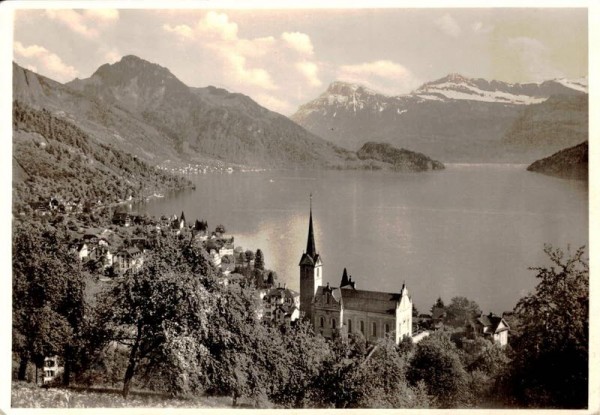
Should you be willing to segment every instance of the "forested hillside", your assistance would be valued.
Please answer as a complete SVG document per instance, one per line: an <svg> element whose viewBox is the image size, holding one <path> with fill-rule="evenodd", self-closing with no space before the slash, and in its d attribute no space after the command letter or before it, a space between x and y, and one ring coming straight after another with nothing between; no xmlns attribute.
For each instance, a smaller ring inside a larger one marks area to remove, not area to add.
<svg viewBox="0 0 600 415"><path fill-rule="evenodd" d="M188 180L162 172L136 157L107 145L95 143L86 133L69 121L56 116L45 110L36 110L16 100L13 106L13 206L16 212L29 209L32 203L39 201L48 201L52 198L68 201L76 201L93 205L104 205L124 200L130 197L134 198L146 196L158 191L181 188L192 185Z"/></svg>
<svg viewBox="0 0 600 415"><path fill-rule="evenodd" d="M528 166L527 170L553 176L570 179L588 180L588 143L587 141L575 146L562 150L550 156L537 161Z"/></svg>

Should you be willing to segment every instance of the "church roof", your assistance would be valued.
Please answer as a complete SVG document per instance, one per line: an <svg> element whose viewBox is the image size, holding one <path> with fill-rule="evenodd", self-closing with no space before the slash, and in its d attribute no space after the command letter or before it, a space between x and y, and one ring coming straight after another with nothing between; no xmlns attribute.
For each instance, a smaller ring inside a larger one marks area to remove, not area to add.
<svg viewBox="0 0 600 415"><path fill-rule="evenodd" d="M299 265L309 265L313 266L319 262L320 258L319 254L315 254L315 255L316 256L312 257L306 253L304 253L301 258Z"/></svg>
<svg viewBox="0 0 600 415"><path fill-rule="evenodd" d="M394 315L396 311L396 306L401 298L401 293L388 293L362 290L358 290L351 288L345 288L340 290L343 299L344 309L349 310L389 314Z"/></svg>
<svg viewBox="0 0 600 415"><path fill-rule="evenodd" d="M313 228L312 211L312 207L311 205L309 223L309 227L306 252L312 258L314 259L317 254ZM312 194L311 196L311 201L312 199Z"/></svg>
<svg viewBox="0 0 600 415"><path fill-rule="evenodd" d="M335 299L338 303L343 296L340 289L336 287L322 286L318 286L316 294L315 292L315 296L322 296L329 292L334 299Z"/></svg>

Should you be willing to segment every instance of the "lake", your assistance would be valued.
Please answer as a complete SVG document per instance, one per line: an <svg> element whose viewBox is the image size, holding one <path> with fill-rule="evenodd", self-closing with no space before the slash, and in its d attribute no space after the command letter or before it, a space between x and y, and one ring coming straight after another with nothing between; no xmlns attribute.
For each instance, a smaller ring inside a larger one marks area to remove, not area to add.
<svg viewBox="0 0 600 415"><path fill-rule="evenodd" d="M559 179L525 171L525 165L474 165L450 164L442 171L419 173L404 173L357 171L274 171L190 176L197 189L177 192L138 206L138 210L155 216L185 213L186 220L207 219L210 230L222 223L235 238L235 244L254 251L259 247L264 253L267 267L278 272L280 282L293 289L299 290L299 261L306 244L309 209L309 194L313 193L313 215L317 248L324 263L324 281L338 287L344 266L361 289L398 292L405 281L419 312L428 312L438 295L448 304L453 296L462 295L477 302L484 312L492 311L498 313L512 309L520 297L532 290L536 284L535 273L527 268L549 263L543 249L545 242L560 247L588 245L588 190L586 182Z"/></svg>

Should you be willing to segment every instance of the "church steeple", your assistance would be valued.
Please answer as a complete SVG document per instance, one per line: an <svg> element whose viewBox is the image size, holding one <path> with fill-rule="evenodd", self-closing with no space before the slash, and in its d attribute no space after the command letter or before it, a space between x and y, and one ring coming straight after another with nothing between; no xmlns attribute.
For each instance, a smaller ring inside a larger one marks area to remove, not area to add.
<svg viewBox="0 0 600 415"><path fill-rule="evenodd" d="M304 314L305 318L309 321L314 324L312 320L312 305L314 296L319 288L322 284L322 261L316 249L312 215L312 194L311 194L308 238L307 243L306 250L302 255L299 265L300 269L300 312Z"/></svg>
<svg viewBox="0 0 600 415"><path fill-rule="evenodd" d="M306 253L313 259L315 259L316 253L316 247L315 243L313 227L312 212L312 194L310 194L310 210L309 227L307 244Z"/></svg>

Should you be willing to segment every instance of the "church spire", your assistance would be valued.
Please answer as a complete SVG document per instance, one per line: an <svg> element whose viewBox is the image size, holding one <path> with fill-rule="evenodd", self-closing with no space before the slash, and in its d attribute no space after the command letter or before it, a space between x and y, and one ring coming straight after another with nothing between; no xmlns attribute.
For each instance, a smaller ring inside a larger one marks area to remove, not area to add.
<svg viewBox="0 0 600 415"><path fill-rule="evenodd" d="M316 247L315 243L313 227L312 212L312 192L310 195L310 211L309 228L307 244L306 253L313 259L315 258L316 254Z"/></svg>

